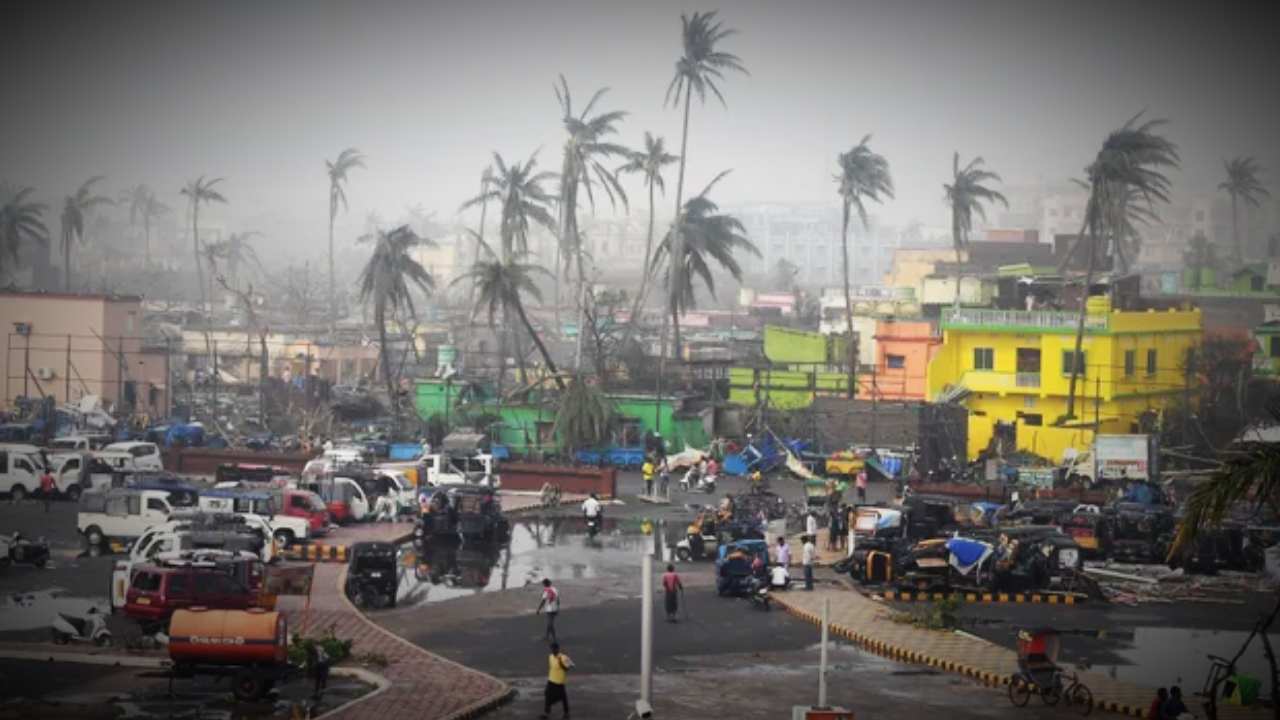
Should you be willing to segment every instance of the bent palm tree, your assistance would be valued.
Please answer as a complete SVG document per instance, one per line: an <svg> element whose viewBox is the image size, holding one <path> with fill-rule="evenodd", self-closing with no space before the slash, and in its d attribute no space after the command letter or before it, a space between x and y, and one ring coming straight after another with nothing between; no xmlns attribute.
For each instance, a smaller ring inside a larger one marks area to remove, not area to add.
<svg viewBox="0 0 1280 720"><path fill-rule="evenodd" d="M1148 208L1156 201L1167 202L1170 182L1162 169L1177 166L1179 161L1176 145L1156 131L1167 121L1151 120L1139 124L1140 112L1107 137L1094 160L1086 169L1090 192L1081 228L1074 246L1062 262L1065 266L1081 242L1087 242L1088 257L1079 310L1070 379L1067 411L1058 423L1075 419L1075 390L1083 362L1082 347L1088 292L1096 268L1099 238L1119 239L1124 233L1123 225L1132 214L1131 209L1145 204Z"/></svg>
<svg viewBox="0 0 1280 720"><path fill-rule="evenodd" d="M613 157L626 157L629 152L625 147L604 139L617 132L616 124L626 116L626 111L609 111L591 117L592 109L609 88L602 88L594 93L580 113L574 114L571 95L565 77L560 74L555 93L562 112L562 123L568 134L564 147L560 180L560 226L559 251L562 255L563 269L557 265L555 289L557 312L560 304L560 278L562 271L566 279L576 263L577 286L574 306L581 308L585 282L583 262L584 249L577 219L579 192L585 191L588 203L593 210L595 206L594 184L598 182L615 208L619 199L625 208L628 202L625 191L616 177L616 171L605 166L603 161Z"/></svg>
<svg viewBox="0 0 1280 720"><path fill-rule="evenodd" d="M633 305L622 347L628 346L631 340L638 321L638 317L646 297L650 281L657 271L657 267L653 263L653 250L655 219L655 188L665 195L665 185L661 168L674 162L680 158L665 152L663 137L650 134L647 130L644 135L644 150L630 153L628 162L618 169L618 173L642 173L649 197L649 213L644 260L641 283Z"/></svg>
<svg viewBox="0 0 1280 720"><path fill-rule="evenodd" d="M735 255L735 251L743 251L759 257L759 251L746 236L743 224L736 217L718 212L719 208L707 195L717 182L727 175L729 170L721 173L700 193L686 203L679 228L673 227L656 250L654 264L669 256L674 258L673 263L681 266L680 278L683 284L676 288L668 288L669 294L676 302L676 313L695 307L696 293L695 278L699 279L712 298L716 297L713 264L729 274L736 281L741 282L743 273ZM684 257L674 255L673 250L678 246Z"/></svg>
<svg viewBox="0 0 1280 720"><path fill-rule="evenodd" d="M47 206L29 199L34 192L32 187L24 187L0 186L0 218L0 278L6 271L5 262L7 257L15 263L19 260L21 248L25 244L45 245L48 241L48 230L42 218Z"/></svg>
<svg viewBox="0 0 1280 720"><path fill-rule="evenodd" d="M493 153L496 171L492 176L487 188L460 206L463 210L492 201L500 203L502 214L500 225L500 258L504 259L528 252L528 234L532 223L537 223L554 234L556 230L556 223L549 209L555 198L543 189L542 183L555 177L554 173L537 171L537 151L522 164L518 162L508 165L499 153Z"/></svg>
<svg viewBox="0 0 1280 720"><path fill-rule="evenodd" d="M169 212L170 208L158 200L153 191L145 184L139 184L128 190L121 196L120 202L129 204L129 212L130 224L136 227L140 219L143 225L144 237L144 267L150 267L151 261L151 221Z"/></svg>
<svg viewBox="0 0 1280 720"><path fill-rule="evenodd" d="M952 214L952 236L957 265L955 298L954 305L957 310L960 306L960 293L962 250L968 246L974 215L986 220L984 203L999 202L1008 208L1008 201L1002 193L986 187L983 183L990 181L1002 181L998 174L983 168L984 160L980 156L973 159L962 169L959 164L959 155L957 151L953 157L953 183L944 184L945 197Z"/></svg>
<svg viewBox="0 0 1280 720"><path fill-rule="evenodd" d="M356 148L347 148L342 151L334 161L324 161L329 182L328 263L328 296L331 334L335 328L337 315L335 281L334 252L334 225L340 205L344 212L348 207L344 186L347 180L347 173L355 168L364 168L364 157Z"/></svg>
<svg viewBox="0 0 1280 720"><path fill-rule="evenodd" d="M848 242L848 230L851 214L855 211L865 231L868 225L866 201L880 202L884 198L894 198L894 189L888 161L882 156L872 151L868 145L871 135L865 135L859 144L848 151L840 154L837 159L840 172L834 176L842 202L842 223L841 228L843 280L848 350L848 396L853 397L856 391L857 349L853 327Z"/></svg>
<svg viewBox="0 0 1280 720"><path fill-rule="evenodd" d="M363 302L373 301L375 323L378 327L382 370L388 393L388 400L393 408L397 430L400 423L400 410L392 372L386 325L388 312L395 313L403 308L416 320L416 311L412 296L414 286L429 295L434 289L434 281L430 274L411 254L416 247L433 244L430 240L421 238L405 224L387 232L378 231L373 254L361 272L359 279L359 294Z"/></svg>
<svg viewBox="0 0 1280 720"><path fill-rule="evenodd" d="M678 105L683 97L683 121L675 206L676 219L672 222L675 232L673 257L682 257L680 230L682 224L680 214L684 208L683 197L691 98L695 92L704 104L708 88L727 107L718 84L724 77L724 72L730 70L748 74L739 57L716 49L718 44L737 31L724 27L715 19L716 11L706 13L695 12L692 16L681 15L683 55L676 61L675 73L666 93L666 102L673 106ZM674 345L679 356L680 336L678 317L675 313L678 300L674 295L668 298L669 311L672 316L674 332ZM668 289L683 287L682 268L678 262L669 267Z"/></svg>
<svg viewBox="0 0 1280 720"><path fill-rule="evenodd" d="M1258 208L1263 197L1270 197L1270 193L1262 184L1259 178L1262 168L1253 157L1237 157L1224 163L1226 179L1217 187L1230 195L1232 210L1232 230L1235 259L1236 263L1244 263L1244 252L1239 230L1238 206L1242 201L1247 205Z"/></svg>
<svg viewBox="0 0 1280 720"><path fill-rule="evenodd" d="M476 301L472 311L473 316L483 309L487 316L489 326L496 329L498 317L513 313L518 317L542 356L548 371L559 389L563 391L566 387L550 354L528 317L521 296L528 295L541 303L542 297L533 278L535 274L550 274L538 265L518 262L514 255L499 259L491 250L487 259L475 263L470 271L454 280L454 284L465 281L471 282L476 289Z"/></svg>
<svg viewBox="0 0 1280 720"><path fill-rule="evenodd" d="M103 180L104 176L94 176L83 183L74 194L66 197L60 218L61 228L61 244L63 256L64 291L70 292L71 282L70 251L74 242L84 243L84 235L85 219L88 212L96 206L114 204L110 198L93 194L93 185Z"/></svg>

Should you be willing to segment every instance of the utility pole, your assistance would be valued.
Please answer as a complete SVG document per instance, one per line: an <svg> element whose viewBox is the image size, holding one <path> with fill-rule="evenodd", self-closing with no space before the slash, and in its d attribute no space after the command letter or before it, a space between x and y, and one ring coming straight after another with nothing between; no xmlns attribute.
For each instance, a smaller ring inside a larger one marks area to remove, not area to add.
<svg viewBox="0 0 1280 720"><path fill-rule="evenodd" d="M218 393L219 381L217 341L212 341L212 393L213 405L212 410L214 418L216 419L218 410Z"/></svg>
<svg viewBox="0 0 1280 720"><path fill-rule="evenodd" d="M647 551L643 554L642 563L642 596L641 643L641 678L640 699L647 704L651 704L652 674L652 643L653 589L652 569L652 552Z"/></svg>
<svg viewBox="0 0 1280 720"><path fill-rule="evenodd" d="M67 345L65 361L64 380L65 385L63 402L70 403L70 386L71 364L71 358L72 338L69 333L67 336Z"/></svg>
<svg viewBox="0 0 1280 720"><path fill-rule="evenodd" d="M879 357L873 358L871 382L871 389L872 411L870 431L870 443L873 453L877 445L878 398L877 371L878 373Z"/></svg>
<svg viewBox="0 0 1280 720"><path fill-rule="evenodd" d="M116 399L117 413L123 405L124 395L124 360L123 337L118 337L117 342L117 370Z"/></svg>
<svg viewBox="0 0 1280 720"><path fill-rule="evenodd" d="M827 708L827 689L826 676L828 657L828 643L830 598L824 598L822 612L821 627L820 664L819 675L818 708Z"/></svg>
<svg viewBox="0 0 1280 720"><path fill-rule="evenodd" d="M1100 415L1101 393L1101 370L1095 380L1095 429L1094 431L1095 439L1100 430Z"/></svg>
<svg viewBox="0 0 1280 720"><path fill-rule="evenodd" d="M312 407L312 386L310 368L311 370L311 344L307 343L306 347L303 372L304 406L309 413Z"/></svg>

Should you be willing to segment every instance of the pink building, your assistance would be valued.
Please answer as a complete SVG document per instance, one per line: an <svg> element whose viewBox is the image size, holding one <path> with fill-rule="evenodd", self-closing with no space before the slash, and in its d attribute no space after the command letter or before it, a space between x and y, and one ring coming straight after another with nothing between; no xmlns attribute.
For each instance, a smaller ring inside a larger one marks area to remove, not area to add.
<svg viewBox="0 0 1280 720"><path fill-rule="evenodd" d="M0 292L0 328L5 333L4 354L0 361L4 384L0 407L11 409L17 396L36 398L51 396L59 403L74 402L87 395L100 396L105 404L161 416L169 411L168 376L168 354L164 348L143 347L141 297L92 294L27 292Z"/></svg>

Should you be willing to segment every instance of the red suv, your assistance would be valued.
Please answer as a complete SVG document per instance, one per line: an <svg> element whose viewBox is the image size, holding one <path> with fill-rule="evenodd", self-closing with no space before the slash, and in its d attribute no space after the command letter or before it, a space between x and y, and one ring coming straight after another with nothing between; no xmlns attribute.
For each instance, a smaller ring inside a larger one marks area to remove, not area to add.
<svg viewBox="0 0 1280 720"><path fill-rule="evenodd" d="M126 595L125 614L141 622L146 627L165 627L174 611L181 608L200 606L213 609L245 609L271 603L262 594L263 564L259 561L244 561L231 564L206 562L139 566L134 572Z"/></svg>

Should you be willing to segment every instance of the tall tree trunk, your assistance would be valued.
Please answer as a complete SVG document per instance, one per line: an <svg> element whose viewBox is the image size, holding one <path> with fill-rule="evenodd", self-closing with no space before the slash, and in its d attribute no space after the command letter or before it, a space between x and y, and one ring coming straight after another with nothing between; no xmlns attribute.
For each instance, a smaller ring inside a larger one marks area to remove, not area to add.
<svg viewBox="0 0 1280 720"><path fill-rule="evenodd" d="M395 429L398 435L400 420L400 412L394 380L391 370L391 361L386 329L386 316L385 299L380 287L375 289L377 296L375 301L374 320L378 327L380 346L380 357L385 384L388 392L388 398L393 414Z"/></svg>
<svg viewBox="0 0 1280 720"><path fill-rule="evenodd" d="M150 228L150 216L145 210L143 214L144 224L144 268L150 268L151 264L151 244L150 239L151 235Z"/></svg>
<svg viewBox="0 0 1280 720"><path fill-rule="evenodd" d="M548 370L551 374L559 390L564 391L566 387L551 356L528 318L522 304L518 299L513 304L516 311L523 325L537 347L543 358Z"/></svg>
<svg viewBox="0 0 1280 720"><path fill-rule="evenodd" d="M1244 263L1243 250L1239 233L1238 224L1238 201L1236 193L1231 193L1232 219L1232 225L1233 243L1236 262L1241 265Z"/></svg>
<svg viewBox="0 0 1280 720"><path fill-rule="evenodd" d="M70 250L71 244L74 238L74 232L68 228L63 227L63 264L64 286L64 292L70 292L71 288L70 275L71 277L70 258Z"/></svg>
<svg viewBox="0 0 1280 720"><path fill-rule="evenodd" d="M687 158L687 145L690 111L691 93L686 92L686 99L684 107L680 161L675 201L676 205L675 218L670 256L669 282L671 293L669 300L669 310L673 323L673 347L676 357L679 357L681 344L678 308L679 289L684 269L683 265L684 245L682 234L683 198L683 188Z"/></svg>
<svg viewBox="0 0 1280 720"><path fill-rule="evenodd" d="M956 257L955 290L954 309L958 311L960 308L961 292L961 282L962 278L961 265L962 261L961 251L964 244L959 224L956 218L956 212L953 207L953 241Z"/></svg>
<svg viewBox="0 0 1280 720"><path fill-rule="evenodd" d="M1098 230L1097 225L1095 202L1092 196L1085 208L1085 217L1077 242L1088 239L1088 253L1087 268L1081 292L1079 313L1075 337L1072 370L1069 383L1068 406L1065 418L1069 420L1075 418L1075 392L1082 363L1081 358L1084 329L1087 315L1087 304L1096 261L1096 239Z"/></svg>
<svg viewBox="0 0 1280 720"><path fill-rule="evenodd" d="M847 394L850 399L856 396L857 350L857 344L852 317L852 309L848 244L848 229L850 217L850 202L845 199L842 209L842 247L843 287L846 320L848 373Z"/></svg>
<svg viewBox="0 0 1280 720"><path fill-rule="evenodd" d="M654 185L651 177L649 183L649 219L644 262L640 287L633 305L631 313L621 346L624 349L629 346L638 324L639 317L647 291L651 273L655 271L651 268L655 221L654 202Z"/></svg>
<svg viewBox="0 0 1280 720"><path fill-rule="evenodd" d="M212 357L212 344L210 334L209 310L206 306L207 300L204 284L204 275L200 249L200 244L198 232L198 215L199 201L193 194L192 201L192 216L193 246L197 275L197 285L200 297L200 311L204 316L204 336L207 357Z"/></svg>
<svg viewBox="0 0 1280 720"><path fill-rule="evenodd" d="M336 213L336 199L333 188L331 185L328 233L328 290L329 322L330 336L336 335L336 300L335 277L334 246L334 225Z"/></svg>

